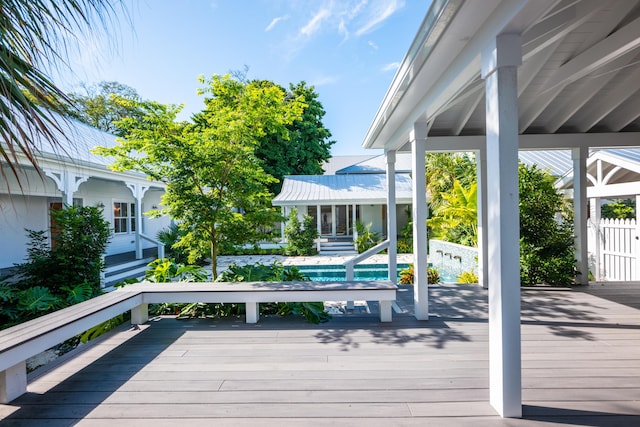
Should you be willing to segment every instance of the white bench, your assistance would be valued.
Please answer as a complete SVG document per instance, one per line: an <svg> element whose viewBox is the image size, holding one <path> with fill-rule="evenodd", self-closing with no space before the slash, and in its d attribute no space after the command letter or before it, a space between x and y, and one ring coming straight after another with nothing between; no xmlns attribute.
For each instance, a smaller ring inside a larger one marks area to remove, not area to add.
<svg viewBox="0 0 640 427"><path fill-rule="evenodd" d="M397 286L389 281L354 281L350 282L254 282L228 283L221 282L199 283L154 283L144 282L127 286L112 292L0 331L0 403L8 403L26 392L27 383L26 364L27 359L122 313L131 310L131 324L144 324L148 319L148 303L246 303L246 323L257 323L259 316L259 303L276 302L308 302L338 300L378 300L380 305L380 321L389 323L392 319L391 302L395 300Z"/></svg>

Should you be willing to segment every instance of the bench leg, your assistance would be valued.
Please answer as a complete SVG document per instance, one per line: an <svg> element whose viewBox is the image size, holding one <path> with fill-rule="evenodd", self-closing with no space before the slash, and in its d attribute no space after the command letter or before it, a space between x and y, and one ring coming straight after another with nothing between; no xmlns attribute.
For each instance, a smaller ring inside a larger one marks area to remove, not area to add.
<svg viewBox="0 0 640 427"><path fill-rule="evenodd" d="M246 305L246 323L257 323L257 322L259 318L259 303L255 302L247 302Z"/></svg>
<svg viewBox="0 0 640 427"><path fill-rule="evenodd" d="M27 389L27 382L26 361L23 361L1 372L0 373L0 403L5 404L10 402L25 393Z"/></svg>
<svg viewBox="0 0 640 427"><path fill-rule="evenodd" d="M392 320L392 312L391 301L386 300L388 301L379 301L380 311L380 321L383 322L391 322Z"/></svg>
<svg viewBox="0 0 640 427"><path fill-rule="evenodd" d="M148 304L142 304L133 308L131 311L131 325L138 325L146 323L148 320Z"/></svg>
<svg viewBox="0 0 640 427"><path fill-rule="evenodd" d="M346 304L346 309L349 310L354 310L355 306L354 301L347 301Z"/></svg>

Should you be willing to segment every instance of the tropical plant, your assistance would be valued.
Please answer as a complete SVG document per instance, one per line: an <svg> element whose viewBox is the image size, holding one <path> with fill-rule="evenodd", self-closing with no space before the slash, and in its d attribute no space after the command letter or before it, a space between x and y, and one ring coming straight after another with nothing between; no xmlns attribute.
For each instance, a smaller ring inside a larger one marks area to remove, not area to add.
<svg viewBox="0 0 640 427"><path fill-rule="evenodd" d="M454 180L451 192L447 193L441 195L441 202L433 211L433 216L428 220L428 224L432 230L433 236L437 239L473 247L477 247L477 217L478 213L477 194L477 183L469 184L469 188L464 188L459 180Z"/></svg>
<svg viewBox="0 0 640 427"><path fill-rule="evenodd" d="M356 229L357 233L356 244L356 248L359 253L361 253L367 250L380 243L381 239L380 233L371 230L372 223L364 224L360 221L356 221Z"/></svg>
<svg viewBox="0 0 640 427"><path fill-rule="evenodd" d="M197 265L186 265L179 263L171 259L164 258L162 259L157 259L148 264L148 269L146 270L144 280L157 283L176 281L185 282L203 282L208 279L208 275L204 269Z"/></svg>
<svg viewBox="0 0 640 427"><path fill-rule="evenodd" d="M457 277L457 283L466 284L473 284L478 283L478 276L472 271L467 271L460 273Z"/></svg>
<svg viewBox="0 0 640 427"><path fill-rule="evenodd" d="M189 260L189 251L183 247L178 245L181 238L186 234L175 222L171 222L169 226L159 231L156 236L159 241L165 245L165 253L167 258L173 259L176 263L183 264L188 264ZM202 257L194 259L193 264L199 264L203 262Z"/></svg>
<svg viewBox="0 0 640 427"><path fill-rule="evenodd" d="M68 54L74 46L79 46L84 36L97 36L103 31L107 33L107 24L116 17L116 7L122 6L122 1L96 0L3 0L0 9L0 102L0 176L6 179L6 167L20 181L18 156L23 155L40 173L40 168L36 156L36 148L41 146L42 140L46 140L63 152L66 131L64 116L71 107L71 101L49 76L49 71L55 69L65 69L69 67Z"/></svg>
<svg viewBox="0 0 640 427"><path fill-rule="evenodd" d="M314 240L318 238L318 231L314 224L314 220L310 215L305 215L301 225L297 215L297 209L293 208L290 213L284 231L284 235L287 241L287 246L285 249L285 255L300 256L313 255L317 253Z"/></svg>
<svg viewBox="0 0 640 427"><path fill-rule="evenodd" d="M429 196L429 202L431 210L436 210L444 201L443 195L451 193L456 180L465 188L469 188L472 184L476 183L476 168L475 159L472 153L426 153L426 174L427 192Z"/></svg>
<svg viewBox="0 0 640 427"><path fill-rule="evenodd" d="M272 264L267 266L262 264L248 265L241 266L233 264L224 272L220 276L219 281L232 282L265 281L273 282L290 281L306 281L310 279L305 275L295 266L285 267L279 261L274 261ZM304 316L307 321L315 324L328 321L331 317L325 310L323 302L291 302L287 303L279 303L259 304L261 314L277 314L284 315L291 314Z"/></svg>
<svg viewBox="0 0 640 427"><path fill-rule="evenodd" d="M408 265L408 267L403 269L399 271L400 277L399 284L413 284L415 279L414 272L414 264L412 263ZM429 267L427 271L427 279L429 284L435 284L440 282L440 276L438 270L435 268Z"/></svg>

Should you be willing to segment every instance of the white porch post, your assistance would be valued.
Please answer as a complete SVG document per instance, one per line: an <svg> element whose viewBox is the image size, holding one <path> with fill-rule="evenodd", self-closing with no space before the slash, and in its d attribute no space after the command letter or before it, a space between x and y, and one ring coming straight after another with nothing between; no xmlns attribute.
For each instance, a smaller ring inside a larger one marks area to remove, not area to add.
<svg viewBox="0 0 640 427"><path fill-rule="evenodd" d="M336 205L331 205L331 234L334 238L336 235L337 230L336 225L336 217L337 219L336 210Z"/></svg>
<svg viewBox="0 0 640 427"><path fill-rule="evenodd" d="M414 274L414 314L417 320L428 320L429 316L428 305L428 277L427 272L428 268L427 253L427 231L426 222L428 214L426 195L426 179L425 162L428 126L423 123L415 123L409 135L412 151L412 174L413 186L412 190L413 234Z"/></svg>
<svg viewBox="0 0 640 427"><path fill-rule="evenodd" d="M356 204L352 204L352 229L353 241L355 245L355 243L358 237L356 224L357 218L356 219L357 209Z"/></svg>
<svg viewBox="0 0 640 427"><path fill-rule="evenodd" d="M88 180L88 176L77 175L67 170L49 170L45 169L44 171L46 176L50 177L55 183L62 196L62 201L64 206L73 206L73 195L78 189L80 185Z"/></svg>
<svg viewBox="0 0 640 427"><path fill-rule="evenodd" d="M594 276L597 280L601 280L602 278L601 260L602 252L601 247L602 241L600 233L601 211L601 198L598 197L590 199L590 217L593 225L592 232L588 237L593 237L593 241L589 242L588 248L590 245L594 258Z"/></svg>
<svg viewBox="0 0 640 427"><path fill-rule="evenodd" d="M317 204L316 208L317 226L318 235L317 244L317 251L320 252L321 248L322 225L321 212L321 206Z"/></svg>
<svg viewBox="0 0 640 427"><path fill-rule="evenodd" d="M144 185L137 183L128 183L127 186L131 190L136 201L135 224L136 224L135 235L136 255L136 259L142 259L143 255L142 240L140 236L142 233L142 200L146 192L149 188L149 186Z"/></svg>
<svg viewBox="0 0 640 427"><path fill-rule="evenodd" d="M573 172L573 197L574 219L575 251L576 265L578 273L577 282L583 285L588 284L588 270L589 266L588 261L587 238L587 202L586 161L588 154L588 150L586 147L572 148Z"/></svg>
<svg viewBox="0 0 640 427"><path fill-rule="evenodd" d="M477 179L477 213L478 231L477 236L478 258L478 277L479 285L486 289L489 287L488 274L488 250L487 227L487 170L486 147L475 152L476 157Z"/></svg>
<svg viewBox="0 0 640 427"><path fill-rule="evenodd" d="M285 229L285 225L288 219L287 209L286 206L282 206L281 209L282 215L284 219L283 220L280 225L281 225L281 242L285 242L285 235L284 231Z"/></svg>
<svg viewBox="0 0 640 427"><path fill-rule="evenodd" d="M634 280L640 279L640 215L639 211L640 207L640 194L638 194L635 199L636 203L636 252L635 250L636 256L636 276Z"/></svg>
<svg viewBox="0 0 640 427"><path fill-rule="evenodd" d="M395 171L396 151L385 151L386 156L387 168L386 172L387 184L387 227L389 244L388 251L388 279L394 283L397 281L397 235L396 200L395 175Z"/></svg>
<svg viewBox="0 0 640 427"><path fill-rule="evenodd" d="M488 276L491 281L489 288L490 399L492 405L502 417L522 417L521 360L519 249L518 126L517 70L522 61L520 36L516 34L503 34L496 37L494 45L489 47L482 58L482 77L486 79L486 120L488 215L487 223L488 253Z"/></svg>

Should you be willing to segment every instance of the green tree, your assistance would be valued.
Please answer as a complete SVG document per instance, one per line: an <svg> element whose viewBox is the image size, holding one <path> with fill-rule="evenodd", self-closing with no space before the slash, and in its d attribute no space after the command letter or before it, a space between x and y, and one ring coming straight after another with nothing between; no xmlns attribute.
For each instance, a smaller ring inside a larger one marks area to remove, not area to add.
<svg viewBox="0 0 640 427"><path fill-rule="evenodd" d="M464 188L462 184L457 179L453 181L452 192L441 194L442 202L434 209L433 216L427 221L435 238L468 246L477 246L477 216L478 212L477 195L477 183L472 183L468 188Z"/></svg>
<svg viewBox="0 0 640 427"><path fill-rule="evenodd" d="M127 85L116 82L103 81L97 84L91 85L81 84L84 93L74 92L68 95L75 107L69 111L71 116L93 127L123 137L122 130L115 124L128 116L138 120L143 118L144 110L139 107L141 99L136 90Z"/></svg>
<svg viewBox="0 0 640 427"><path fill-rule="evenodd" d="M561 285L568 285L572 283L575 276L575 261L572 218L572 214L563 196L554 187L555 178L549 172L539 169L536 165L528 166L519 164L519 205L520 215L521 285L534 285L542 283Z"/></svg>
<svg viewBox="0 0 640 427"><path fill-rule="evenodd" d="M284 175L314 175L323 173L322 164L331 157L330 148L336 142L331 139L331 132L324 127L322 120L326 113L313 86L307 86L306 82L302 81L296 85L290 84L290 91L286 96L291 99L303 99L305 104L301 117L286 126L289 135L283 135L281 131L269 132L261 139L256 151L256 156L260 159L263 169L279 181L270 185L270 191L275 194L280 192ZM262 84L272 85L274 83L262 81Z"/></svg>
<svg viewBox="0 0 640 427"><path fill-rule="evenodd" d="M222 247L258 242L264 236L263 227L271 225L280 218L270 204L272 196L267 187L276 180L264 172L255 154L257 144L267 131L288 136L286 125L299 118L303 107L302 101L298 99L285 100L285 93L276 86L242 82L227 76L214 76L208 80L201 78L200 82L205 85L199 92L205 97L205 109L192 117L193 123L175 121L180 108L146 101L139 106L146 112L142 121L127 117L119 123L127 139L119 139L117 147L96 149L100 154L114 157L113 170L137 170L166 183L166 192L163 196L164 212L176 220L184 234L176 245L190 250L190 263L207 247L212 261L213 274L217 275L217 255Z"/></svg>
<svg viewBox="0 0 640 427"><path fill-rule="evenodd" d="M94 0L3 0L0 6L0 137L2 141L0 147L0 176L6 177L7 169L19 179L18 155L24 155L33 166L40 171L34 151L41 138L62 149L65 142L59 135L65 135L64 116L72 105L70 100L51 78L48 72L52 69L65 69L69 67L67 53L86 35L97 35L107 30L107 23L116 17L116 8L122 5L122 1Z"/></svg>
<svg viewBox="0 0 640 427"><path fill-rule="evenodd" d="M430 208L435 211L444 201L442 196L453 191L454 181L458 181L463 187L468 188L476 182L476 167L475 160L472 153L426 153L426 179Z"/></svg>
<svg viewBox="0 0 640 427"><path fill-rule="evenodd" d="M284 234L288 244L285 250L287 255L301 256L312 255L316 253L314 242L318 236L318 232L315 226L313 216L305 215L302 224L299 220L297 214L297 209L293 208L290 213L284 230Z"/></svg>
<svg viewBox="0 0 640 427"><path fill-rule="evenodd" d="M635 200L631 199L618 199L606 204L602 205L601 210L601 218L620 219L631 219L635 218L635 211L636 207L635 204Z"/></svg>

